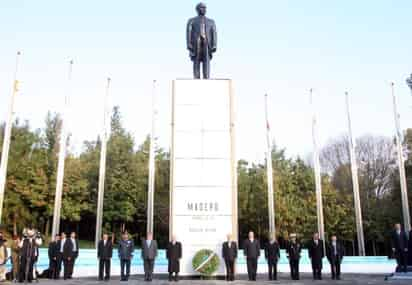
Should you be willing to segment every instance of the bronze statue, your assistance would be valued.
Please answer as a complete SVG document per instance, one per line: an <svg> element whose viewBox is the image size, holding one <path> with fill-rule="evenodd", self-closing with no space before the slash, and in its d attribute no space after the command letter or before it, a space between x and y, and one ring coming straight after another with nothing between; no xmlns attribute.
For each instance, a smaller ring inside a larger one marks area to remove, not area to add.
<svg viewBox="0 0 412 285"><path fill-rule="evenodd" d="M200 64L202 61L203 79L210 79L210 61L214 52L216 52L217 46L217 35L215 22L213 20L206 17L206 4L200 3L196 6L196 10L199 16L189 19L187 26L187 32L186 36L187 40L187 48L190 53L190 57L193 62L193 75L195 79L200 79Z"/></svg>

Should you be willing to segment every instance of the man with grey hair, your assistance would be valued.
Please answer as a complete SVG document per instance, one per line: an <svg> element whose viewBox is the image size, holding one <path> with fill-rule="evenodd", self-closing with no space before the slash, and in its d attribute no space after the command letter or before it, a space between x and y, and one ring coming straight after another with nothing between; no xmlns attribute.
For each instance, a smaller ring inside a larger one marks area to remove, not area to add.
<svg viewBox="0 0 412 285"><path fill-rule="evenodd" d="M224 242L222 246L222 256L225 262L226 270L226 281L234 281L235 277L234 275L236 258L237 258L237 253L238 249L237 244L233 239L232 235L228 233L227 237L227 241Z"/></svg>
<svg viewBox="0 0 412 285"><path fill-rule="evenodd" d="M148 232L145 240L143 240L142 245L141 253L144 263L145 281L152 281L152 277L154 268L154 263L158 253L158 249L157 242L156 240L153 240L153 234L150 232Z"/></svg>
<svg viewBox="0 0 412 285"><path fill-rule="evenodd" d="M246 257L247 261L247 265L248 277L249 281L256 281L257 269L257 262L260 255L260 244L258 240L254 238L254 232L250 231L248 235L248 239L244 242L244 256Z"/></svg>

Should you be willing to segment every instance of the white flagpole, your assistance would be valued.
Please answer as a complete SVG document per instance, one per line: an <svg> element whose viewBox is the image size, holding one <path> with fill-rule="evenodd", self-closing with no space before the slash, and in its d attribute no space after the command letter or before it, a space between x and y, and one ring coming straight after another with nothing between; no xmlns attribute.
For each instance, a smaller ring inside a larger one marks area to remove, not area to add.
<svg viewBox="0 0 412 285"><path fill-rule="evenodd" d="M0 167L0 224L2 220L2 214L4 199L4 195L7 177L8 156L9 156L10 141L13 123L14 115L14 110L15 98L18 92L18 79L17 79L19 63L21 53L18 51L16 55L15 69L14 76L13 85L13 89L11 94L9 106L7 116L4 133L2 152Z"/></svg>
<svg viewBox="0 0 412 285"><path fill-rule="evenodd" d="M270 129L268 109L268 96L269 95L265 94L265 105L266 127L266 138L267 142L266 161L267 178L268 194L268 200L269 222L269 227L270 239L276 235L275 220L274 192L273 185L273 177L272 158L271 153L272 155L272 143Z"/></svg>
<svg viewBox="0 0 412 285"><path fill-rule="evenodd" d="M152 100L152 126L150 138L149 162L149 170L148 193L148 197L147 220L147 232L153 233L154 225L153 226L154 220L153 222L154 210L154 202L155 180L155 160L156 138L156 128L155 130L156 124L157 115L156 104L156 80L153 81Z"/></svg>
<svg viewBox="0 0 412 285"><path fill-rule="evenodd" d="M358 251L360 256L365 256L365 251L364 236L363 227L362 214L360 200L357 163L355 149L355 140L353 139L351 117L350 111L349 96L348 92L345 92L346 107L348 124L349 144L349 148L351 167L352 178L353 186L354 200L355 214L357 235L358 245Z"/></svg>
<svg viewBox="0 0 412 285"><path fill-rule="evenodd" d="M316 114L313 97L313 89L310 89L310 101L312 108L312 128L313 150L314 171L315 177L316 194L317 212L318 232L320 237L323 241L323 245L325 248L325 238L324 227L323 208L322 196L321 175L321 171L319 157L317 141L317 123Z"/></svg>
<svg viewBox="0 0 412 285"><path fill-rule="evenodd" d="M61 134L59 147L58 168L56 184L55 198L53 218L52 233L52 237L59 233L60 227L61 208L63 187L64 173L65 160L66 156L67 140L68 133L66 124L68 114L69 102L69 98L71 93L72 73L73 62L72 59L69 63L68 78L66 90L64 107L64 111L62 119Z"/></svg>
<svg viewBox="0 0 412 285"><path fill-rule="evenodd" d="M393 103L394 118L395 124L395 136L397 148L398 164L400 179L402 205L402 207L404 226L405 229L408 233L411 229L408 198L406 178L404 160L402 142L402 136L400 124L400 115L397 109L397 101L396 96L394 90L394 83L391 83L391 87Z"/></svg>
<svg viewBox="0 0 412 285"><path fill-rule="evenodd" d="M107 83L105 93L104 113L103 124L103 130L101 138L101 150L99 170L98 194L96 222L96 228L95 243L97 248L100 239L102 235L103 215L104 195L106 164L107 142L110 136L110 116L109 95L111 79L107 77Z"/></svg>

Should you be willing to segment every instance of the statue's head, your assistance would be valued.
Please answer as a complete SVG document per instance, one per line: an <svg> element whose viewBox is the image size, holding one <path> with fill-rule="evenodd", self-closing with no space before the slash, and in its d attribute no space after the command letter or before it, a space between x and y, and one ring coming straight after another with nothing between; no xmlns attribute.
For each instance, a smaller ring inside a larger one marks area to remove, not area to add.
<svg viewBox="0 0 412 285"><path fill-rule="evenodd" d="M202 3L197 4L196 9L197 12L199 16L205 16L206 12L206 6L205 4L201 2Z"/></svg>

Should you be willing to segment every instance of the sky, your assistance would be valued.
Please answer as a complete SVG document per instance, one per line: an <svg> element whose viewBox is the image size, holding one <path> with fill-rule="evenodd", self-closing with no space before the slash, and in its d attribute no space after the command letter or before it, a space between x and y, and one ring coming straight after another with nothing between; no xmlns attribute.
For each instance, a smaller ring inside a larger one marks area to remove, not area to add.
<svg viewBox="0 0 412 285"><path fill-rule="evenodd" d="M233 80L236 99L237 119L237 157L259 162L264 158L265 144L264 93L269 95L269 118L273 138L278 146L286 148L288 156L307 156L312 151L311 114L309 91L313 87L318 123L318 134L321 147L333 138L347 132L344 92L349 91L354 137L369 134L390 136L394 134L394 120L390 84L394 81L402 128L412 127L412 97L404 79L412 73L412 37L410 31L410 16L412 1L362 0L331 1L277 0L236 1L210 0L205 2L208 7L208 16L216 21L218 32L218 49L211 63L213 78L229 78ZM137 144L142 142L151 129L151 101L153 80L157 80L157 105L159 116L156 124L160 146L168 150L170 144L171 100L171 83L173 79L192 77L192 67L185 44L185 28L188 18L194 17L197 1L77 0L64 1L42 0L2 0L0 4L0 120L4 122L12 88L16 50L22 51L18 75L21 84L15 110L17 117L29 120L33 128L43 127L47 111L62 112L67 88L68 62L73 59L73 76L67 124L72 135L72 151L81 151L84 140L94 140L103 128L103 101L107 76L112 79L110 94L111 104L120 106L124 125L133 135Z"/></svg>

